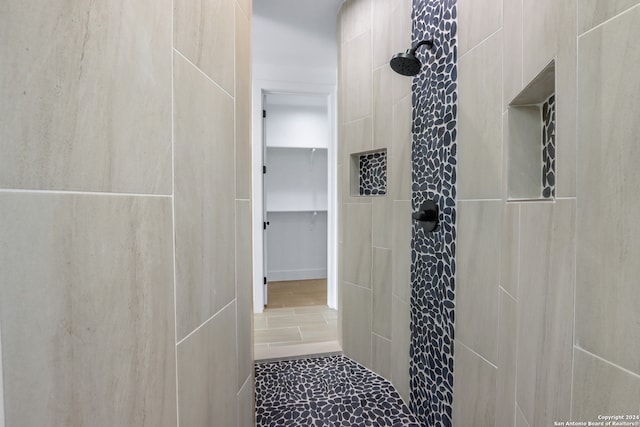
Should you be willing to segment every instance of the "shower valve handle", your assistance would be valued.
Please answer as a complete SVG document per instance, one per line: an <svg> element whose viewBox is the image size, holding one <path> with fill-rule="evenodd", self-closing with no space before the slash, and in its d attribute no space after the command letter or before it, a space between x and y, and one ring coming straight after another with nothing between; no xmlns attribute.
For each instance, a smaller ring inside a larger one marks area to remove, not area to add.
<svg viewBox="0 0 640 427"><path fill-rule="evenodd" d="M434 201L430 200L426 200L420 207L418 212L412 213L412 218L419 222L425 232L430 232L435 230L438 224L438 208Z"/></svg>

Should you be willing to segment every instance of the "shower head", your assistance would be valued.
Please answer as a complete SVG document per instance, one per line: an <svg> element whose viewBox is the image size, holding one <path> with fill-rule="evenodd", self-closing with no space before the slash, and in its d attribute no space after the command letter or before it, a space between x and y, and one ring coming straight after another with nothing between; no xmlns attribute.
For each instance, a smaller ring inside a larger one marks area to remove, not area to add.
<svg viewBox="0 0 640 427"><path fill-rule="evenodd" d="M423 45L427 45L429 49L433 46L433 40L423 40L416 44L413 48L409 49L405 52L398 53L391 58L390 63L391 68L396 72L402 75L409 76L415 76L421 71L422 65L420 61L415 55L417 49Z"/></svg>

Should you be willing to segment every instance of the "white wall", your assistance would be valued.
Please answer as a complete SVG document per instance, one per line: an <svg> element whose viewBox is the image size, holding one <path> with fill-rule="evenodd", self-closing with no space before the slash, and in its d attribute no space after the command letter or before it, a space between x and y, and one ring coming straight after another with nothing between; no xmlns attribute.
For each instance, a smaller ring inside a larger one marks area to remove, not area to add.
<svg viewBox="0 0 640 427"><path fill-rule="evenodd" d="M330 135L328 125L327 109L326 105L322 106L308 105L273 105L267 104L266 108L268 117L267 119L268 125L266 129L267 133L267 146L274 147L328 147L328 142Z"/></svg>
<svg viewBox="0 0 640 427"><path fill-rule="evenodd" d="M266 161L268 172L265 176L265 184L267 189L266 202L267 211L326 211L328 199L327 188L328 176L327 149L293 148L268 148Z"/></svg>
<svg viewBox="0 0 640 427"><path fill-rule="evenodd" d="M319 211L310 211L308 212L269 212L267 218L270 223L267 232L267 259L268 269L267 273L269 281L318 279L327 277L327 213Z"/></svg>

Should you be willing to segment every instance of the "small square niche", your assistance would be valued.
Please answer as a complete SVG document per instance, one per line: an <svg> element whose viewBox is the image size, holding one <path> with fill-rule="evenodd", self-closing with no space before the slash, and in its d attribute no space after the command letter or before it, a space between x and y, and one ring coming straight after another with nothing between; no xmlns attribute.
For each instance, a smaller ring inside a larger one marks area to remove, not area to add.
<svg viewBox="0 0 640 427"><path fill-rule="evenodd" d="M508 114L508 180L507 184L508 200L514 201L537 200L552 200L555 196L556 158L556 107L555 84L555 61L551 61L509 105Z"/></svg>
<svg viewBox="0 0 640 427"><path fill-rule="evenodd" d="M351 154L351 196L381 196L386 195L387 185L387 149L377 150Z"/></svg>

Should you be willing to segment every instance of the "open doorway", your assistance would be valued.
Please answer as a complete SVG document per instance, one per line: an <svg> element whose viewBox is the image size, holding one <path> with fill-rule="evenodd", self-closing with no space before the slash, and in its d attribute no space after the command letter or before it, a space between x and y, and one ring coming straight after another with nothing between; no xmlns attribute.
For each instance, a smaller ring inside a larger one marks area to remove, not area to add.
<svg viewBox="0 0 640 427"><path fill-rule="evenodd" d="M328 151L330 136L327 103L326 97L318 95L280 94L266 93L263 102L263 145L264 159L263 178L264 234L265 308L280 308L306 306L327 305L327 255L328 161Z"/></svg>
<svg viewBox="0 0 640 427"><path fill-rule="evenodd" d="M334 202L335 171L331 160L336 155L333 151L332 97L327 94L271 91L261 93L262 117L262 143L260 148L263 160L262 177L262 268L263 274L261 310L257 310L254 318L255 358L262 359L338 351L335 268L331 261L335 256L335 239L331 231L335 225Z"/></svg>

